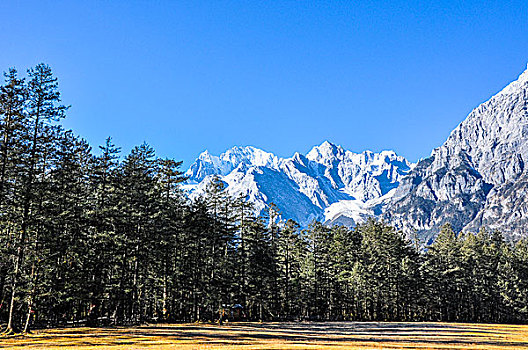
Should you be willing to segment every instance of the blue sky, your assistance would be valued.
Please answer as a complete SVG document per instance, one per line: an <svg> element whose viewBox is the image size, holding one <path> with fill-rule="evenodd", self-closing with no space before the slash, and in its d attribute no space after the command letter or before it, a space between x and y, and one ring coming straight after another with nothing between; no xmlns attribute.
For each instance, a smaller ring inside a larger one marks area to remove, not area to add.
<svg viewBox="0 0 528 350"><path fill-rule="evenodd" d="M393 149L413 161L429 155L432 149L442 144L452 130L471 110L517 77L526 67L528 60L528 2L524 1L233 1L39 1L0 1L0 70L15 66L21 71L40 62L48 63L59 78L64 103L73 105L64 124L87 139L96 148L109 135L126 152L133 146L147 140L161 156L184 160L186 169L202 150L218 153L234 145L253 145L283 156L291 156L295 151L306 152L313 146L329 140L353 151Z"/></svg>

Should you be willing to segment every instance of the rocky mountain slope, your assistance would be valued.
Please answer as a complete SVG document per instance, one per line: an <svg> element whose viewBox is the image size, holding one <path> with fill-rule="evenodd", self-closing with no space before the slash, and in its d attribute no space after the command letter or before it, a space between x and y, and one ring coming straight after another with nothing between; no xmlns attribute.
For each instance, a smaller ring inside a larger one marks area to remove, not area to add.
<svg viewBox="0 0 528 350"><path fill-rule="evenodd" d="M457 231L464 230L475 231L483 227L493 230L498 228L511 238L528 235L527 223L528 219L528 177L525 164L528 159L528 68L520 77L490 99L473 110L468 116L451 134L442 146L434 150L429 158L420 161L402 182L391 199L389 208L383 217L408 233L415 231L424 238L431 239L443 223L450 222Z"/></svg>
<svg viewBox="0 0 528 350"><path fill-rule="evenodd" d="M401 179L410 171L412 164L392 151L354 153L328 142L324 142L321 146L314 147L306 156L296 152L293 157L284 159L254 147L233 147L219 156L215 156L206 151L202 153L185 174L190 178L185 188L191 198L203 194L207 185L216 174L227 186L227 191L235 196L243 195L254 204L257 212L263 211L270 203L276 204L284 218L291 218L305 226L314 219L351 225L363 220L367 217L381 213L382 203L393 194Z"/></svg>

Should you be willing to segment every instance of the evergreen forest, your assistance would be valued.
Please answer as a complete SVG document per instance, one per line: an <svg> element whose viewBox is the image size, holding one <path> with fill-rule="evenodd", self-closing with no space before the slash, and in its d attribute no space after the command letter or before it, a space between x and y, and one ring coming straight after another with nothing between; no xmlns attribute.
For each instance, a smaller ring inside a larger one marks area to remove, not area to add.
<svg viewBox="0 0 528 350"><path fill-rule="evenodd" d="M152 322L218 321L220 309L226 305L241 304L247 320L278 320L435 321L518 323L528 322L528 238L515 242L505 241L501 232L457 233L446 223L432 245L424 245L417 239L409 239L387 224L373 220L355 227L327 226L315 221L306 229L291 221L282 221L274 205L259 217L245 198L230 198L220 180L212 181L203 197L190 202L180 188L184 178L179 160L160 158L146 142L123 154L110 138L94 151L86 141L61 125L61 120L66 117L68 106L62 104L57 80L48 65L40 64L21 75L14 68L5 73L0 92L0 323L3 332L22 332L38 327L124 325Z"/></svg>

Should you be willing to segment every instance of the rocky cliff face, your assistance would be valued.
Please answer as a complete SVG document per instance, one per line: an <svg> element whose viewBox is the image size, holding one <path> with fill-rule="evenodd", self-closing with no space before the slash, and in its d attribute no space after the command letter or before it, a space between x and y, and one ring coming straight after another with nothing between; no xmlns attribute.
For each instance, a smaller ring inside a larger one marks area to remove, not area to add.
<svg viewBox="0 0 528 350"><path fill-rule="evenodd" d="M528 219L528 200L524 199L528 187L525 163L528 156L528 68L519 78L490 99L473 110L468 116L452 133L442 146L434 150L429 158L420 161L417 165L401 183L392 199L388 210L382 217L409 233L414 231L427 239L431 239L438 232L438 228L445 222L451 222L456 230L467 230L474 231L483 226L489 229L499 229L512 238L526 233L525 224Z"/></svg>

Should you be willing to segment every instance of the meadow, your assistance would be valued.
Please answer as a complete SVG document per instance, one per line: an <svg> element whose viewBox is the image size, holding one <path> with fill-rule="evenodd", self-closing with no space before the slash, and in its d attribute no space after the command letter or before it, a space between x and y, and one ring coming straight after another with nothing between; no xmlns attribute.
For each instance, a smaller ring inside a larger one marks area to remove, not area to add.
<svg viewBox="0 0 528 350"><path fill-rule="evenodd" d="M73 347L85 350L92 349L272 349L528 349L528 325L465 324L461 323L429 323L377 322L346 322L258 323L248 323L244 322L219 325L198 323L146 325L135 327L95 328L67 328L38 330L25 337L0 338L0 349L68 349Z"/></svg>

